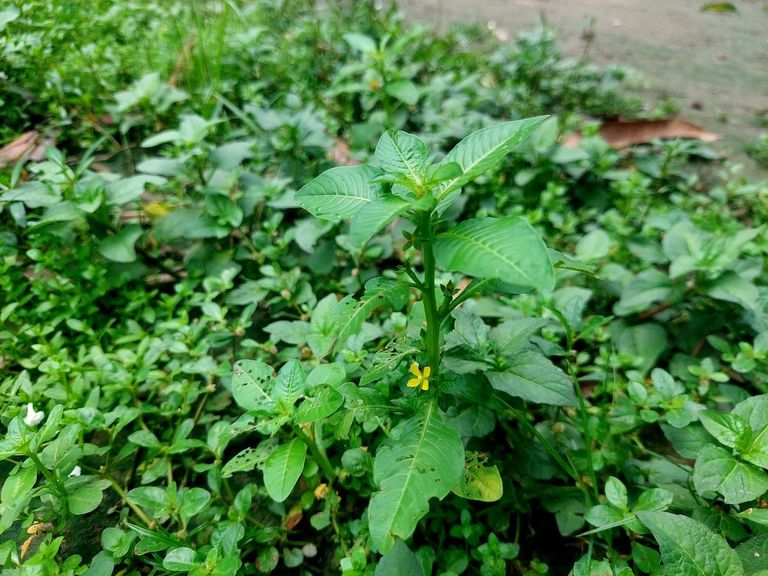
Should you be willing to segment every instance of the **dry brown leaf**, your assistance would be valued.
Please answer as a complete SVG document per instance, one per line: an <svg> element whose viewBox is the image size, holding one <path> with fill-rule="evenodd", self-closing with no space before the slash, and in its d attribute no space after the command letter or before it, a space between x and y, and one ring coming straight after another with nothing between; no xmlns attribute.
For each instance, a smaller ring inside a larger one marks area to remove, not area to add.
<svg viewBox="0 0 768 576"><path fill-rule="evenodd" d="M679 118L672 118L663 120L618 120L604 123L600 129L599 133L613 148L620 149L639 144L645 144L657 139L688 138L696 139L705 142L713 142L719 139L719 135L704 130L695 124ZM580 134L570 134L564 141L565 146L572 147L578 144L581 139Z"/></svg>
<svg viewBox="0 0 768 576"><path fill-rule="evenodd" d="M37 145L39 137L39 131L33 130L24 133L8 144L0 149L0 167L11 165L15 163L27 154L33 151Z"/></svg>
<svg viewBox="0 0 768 576"><path fill-rule="evenodd" d="M337 165L342 166L359 165L361 162L351 156L349 145L344 140L337 138L334 146L328 153L328 159L333 161Z"/></svg>

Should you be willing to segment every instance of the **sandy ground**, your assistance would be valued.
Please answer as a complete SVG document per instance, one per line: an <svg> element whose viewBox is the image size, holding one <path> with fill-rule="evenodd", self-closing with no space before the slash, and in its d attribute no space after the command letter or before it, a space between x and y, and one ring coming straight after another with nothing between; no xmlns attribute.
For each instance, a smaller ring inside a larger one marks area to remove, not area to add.
<svg viewBox="0 0 768 576"><path fill-rule="evenodd" d="M744 144L768 128L758 126L758 114L768 114L768 0L736 0L737 14L705 12L699 10L706 0L399 0L400 7L415 20L431 22L443 29L455 22L472 22L489 23L513 37L516 32L536 26L543 16L559 33L560 40L568 56L580 57L585 51L584 31L592 29L594 36L586 55L595 62L613 62L631 66L643 73L650 95L669 97L679 106L680 115L726 137L726 145L734 149L742 149Z"/></svg>

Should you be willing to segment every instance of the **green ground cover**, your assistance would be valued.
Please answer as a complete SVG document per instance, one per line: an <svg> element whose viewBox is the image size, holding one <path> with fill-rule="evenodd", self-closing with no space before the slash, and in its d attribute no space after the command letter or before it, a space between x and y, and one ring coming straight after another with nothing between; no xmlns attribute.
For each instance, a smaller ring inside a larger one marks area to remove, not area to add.
<svg viewBox="0 0 768 576"><path fill-rule="evenodd" d="M0 168L0 565L2 576L183 574L482 575L522 574L731 576L768 574L768 387L767 184L748 180L698 141L666 141L618 152L599 136L600 119L642 114L642 102L624 87L624 71L563 59L551 30L533 30L504 45L474 27L436 34L370 2L246 1L12 2L0 8L0 142L34 130L42 146ZM581 133L579 144L565 146L565 135Z"/></svg>

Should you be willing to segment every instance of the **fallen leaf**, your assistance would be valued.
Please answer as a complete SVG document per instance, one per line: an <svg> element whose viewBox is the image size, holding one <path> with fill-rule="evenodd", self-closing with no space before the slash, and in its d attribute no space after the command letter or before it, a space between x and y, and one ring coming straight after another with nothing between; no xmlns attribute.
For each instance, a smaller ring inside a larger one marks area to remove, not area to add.
<svg viewBox="0 0 768 576"><path fill-rule="evenodd" d="M8 144L0 149L0 166L7 166L15 163L25 155L33 150L37 144L39 136L39 131L33 130L24 133Z"/></svg>
<svg viewBox="0 0 768 576"><path fill-rule="evenodd" d="M661 120L624 120L605 122L600 129L599 133L613 148L620 149L639 144L646 144L658 139L688 138L695 139L705 142L713 142L719 139L719 135L706 131L694 124L679 118ZM569 134L562 143L568 147L574 147L581 141L581 134Z"/></svg>
<svg viewBox="0 0 768 576"><path fill-rule="evenodd" d="M357 165L361 163L360 161L352 157L350 153L350 147L344 140L337 138L334 146L328 153L328 158L333 161L336 165L343 166Z"/></svg>

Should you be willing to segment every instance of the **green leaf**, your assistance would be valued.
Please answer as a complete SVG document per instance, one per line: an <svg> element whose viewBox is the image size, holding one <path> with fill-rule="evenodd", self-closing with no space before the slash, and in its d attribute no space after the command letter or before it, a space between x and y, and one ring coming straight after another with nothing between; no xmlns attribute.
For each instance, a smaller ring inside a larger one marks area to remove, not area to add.
<svg viewBox="0 0 768 576"><path fill-rule="evenodd" d="M750 501L758 498L768 491L768 474L751 464L739 461L727 451L712 445L708 445L700 452L694 467L693 481L697 492L703 495L708 492L716 492L722 495L725 503L730 504L738 504Z"/></svg>
<svg viewBox="0 0 768 576"><path fill-rule="evenodd" d="M736 551L742 562L744 570L744 574L752 576L768 576L768 567L766 564L766 557L768 557L768 533L762 533L744 542L737 546Z"/></svg>
<svg viewBox="0 0 768 576"><path fill-rule="evenodd" d="M650 370L657 359L666 349L668 345L666 333L663 327L654 323L646 323L622 328L616 339L618 349L621 354L635 357L635 366L644 374Z"/></svg>
<svg viewBox="0 0 768 576"><path fill-rule="evenodd" d="M423 576L423 571L418 558L408 547L402 540L398 540L389 552L382 557L377 566L375 571L374 576Z"/></svg>
<svg viewBox="0 0 768 576"><path fill-rule="evenodd" d="M510 361L503 372L492 371L486 372L486 376L495 389L531 402L563 406L575 406L577 401L572 382L568 376L545 357L535 352L527 351L516 354Z"/></svg>
<svg viewBox="0 0 768 576"><path fill-rule="evenodd" d="M393 549L395 538L407 539L411 536L418 522L429 511L429 499L434 498L443 499L460 481L464 466L464 452L462 440L456 431L443 423L433 400L426 407L424 414L412 418L404 423L397 434L385 442L378 450L375 457L373 478L378 488L371 499L368 511L369 526L374 548L383 554Z"/></svg>
<svg viewBox="0 0 768 576"><path fill-rule="evenodd" d="M501 218L480 218L464 221L447 231L438 235L435 244L436 259L439 266L446 271L463 273L478 278L494 278L517 286L549 291L554 287L554 276L546 246L538 234L526 220L516 216Z"/></svg>
<svg viewBox="0 0 768 576"><path fill-rule="evenodd" d="M420 96L420 92L417 86L411 81L406 79L402 79L386 84L385 89L386 93L409 106L414 106L418 101Z"/></svg>
<svg viewBox="0 0 768 576"><path fill-rule="evenodd" d="M196 553L193 549L185 547L179 547L168 552L163 560L163 568L170 571L188 572L194 568L199 564Z"/></svg>
<svg viewBox="0 0 768 576"><path fill-rule="evenodd" d="M381 195L381 186L370 181L379 172L372 167L363 165L338 167L330 169L311 181L299 190L295 196L296 202L303 208L317 217L336 222L354 216L358 211Z"/></svg>
<svg viewBox="0 0 768 576"><path fill-rule="evenodd" d="M364 322L373 312L377 308L388 303L395 309L402 308L408 297L408 288L407 284L383 277L377 277L368 281L365 286L365 292L360 301L355 301L352 296L348 296L339 302L334 313L337 320L337 337L334 350L338 350L345 345L350 336L357 334L362 328Z"/></svg>
<svg viewBox="0 0 768 576"><path fill-rule="evenodd" d="M300 362L296 359L292 359L281 368L274 383L273 396L275 401L290 409L302 396L304 391L306 376Z"/></svg>
<svg viewBox="0 0 768 576"><path fill-rule="evenodd" d="M361 248L374 236L397 217L408 209L410 203L400 198L391 195L379 198L360 209L352 218L350 229L350 240L353 245Z"/></svg>
<svg viewBox="0 0 768 576"><path fill-rule="evenodd" d="M185 524L193 517L204 509L211 499L211 494L203 488L193 487L185 491L182 496L179 511L180 516Z"/></svg>
<svg viewBox="0 0 768 576"><path fill-rule="evenodd" d="M288 443L282 445L272 452L264 463L264 482L268 493L272 499L278 502L283 502L290 494L297 482L303 470L306 457L307 447L300 439L295 438Z"/></svg>
<svg viewBox="0 0 768 576"><path fill-rule="evenodd" d="M377 145L375 155L377 162L383 171L405 174L414 184L418 185L422 183L424 171L427 165L428 153L425 143L414 135L402 131L388 130L381 137Z"/></svg>
<svg viewBox="0 0 768 576"><path fill-rule="evenodd" d="M751 397L741 402L732 410L731 414L746 421L752 432L751 442L742 450L741 458L768 470L768 393Z"/></svg>
<svg viewBox="0 0 768 576"><path fill-rule="evenodd" d="M470 466L466 469L459 485L452 490L454 494L463 498L473 500L484 502L492 502L497 501L503 496L503 483L499 472L497 466Z"/></svg>
<svg viewBox="0 0 768 576"><path fill-rule="evenodd" d="M709 2L701 5L701 11L704 12L731 13L737 13L737 8L733 3L729 2Z"/></svg>
<svg viewBox="0 0 768 576"><path fill-rule="evenodd" d="M624 484L617 477L610 476L605 483L605 495L608 502L617 508L625 511L628 507L628 499L627 490Z"/></svg>
<svg viewBox="0 0 768 576"><path fill-rule="evenodd" d="M262 362L253 360L240 360L234 364L232 380L232 393L235 400L240 407L247 411L257 411L270 412L275 402L272 396L273 378L273 368Z"/></svg>
<svg viewBox="0 0 768 576"><path fill-rule="evenodd" d="M248 447L237 454L222 467L222 477L227 478L231 477L237 472L249 472L255 469L259 465L263 463L270 454L263 444L255 448Z"/></svg>
<svg viewBox="0 0 768 576"><path fill-rule="evenodd" d="M308 397L302 402L296 412L294 420L295 424L301 424L318 421L328 417L337 411L344 404L344 399L342 395L331 387L326 387L320 389L316 395Z"/></svg>
<svg viewBox="0 0 768 576"><path fill-rule="evenodd" d="M450 192L457 191L463 186L488 170L498 163L508 154L528 138L548 116L541 116L532 118L503 123L474 132L458 143L445 157L440 164L457 163L463 171L461 175L444 182L437 188L436 195L439 201L438 211L443 212L457 197Z"/></svg>
<svg viewBox="0 0 768 576"><path fill-rule="evenodd" d="M135 243L141 236L143 232L141 225L126 225L117 234L103 238L99 245L99 252L107 259L115 262L124 263L129 263L136 260Z"/></svg>
<svg viewBox="0 0 768 576"><path fill-rule="evenodd" d="M708 410L699 414L699 419L706 430L719 441L724 445L732 448L736 446L740 439L751 435L751 431L747 422L742 418L733 414L728 414L712 410Z"/></svg>
<svg viewBox="0 0 768 576"><path fill-rule="evenodd" d="M742 576L743 570L741 562L735 551L731 549L722 537L712 532L704 525L685 516L659 511L655 512L638 512L637 517L651 530L659 545L663 563L665 576Z"/></svg>
<svg viewBox="0 0 768 576"><path fill-rule="evenodd" d="M93 511L100 505L103 498L102 489L98 484L88 481L80 484L72 490L68 490L67 497L68 508L71 514L76 515L82 515Z"/></svg>
<svg viewBox="0 0 768 576"><path fill-rule="evenodd" d="M111 576L115 566L115 561L106 551L101 551L93 557L90 565L83 574L83 576Z"/></svg>
<svg viewBox="0 0 768 576"><path fill-rule="evenodd" d="M368 36L358 33L345 33L343 36L344 40L353 48L363 53L375 52L377 48L375 41Z"/></svg>
<svg viewBox="0 0 768 576"><path fill-rule="evenodd" d="M539 318L521 318L507 321L491 329L490 334L491 339L494 343L497 351L503 355L510 356L519 352L523 347L527 345L531 336L542 327L547 324L547 321Z"/></svg>

